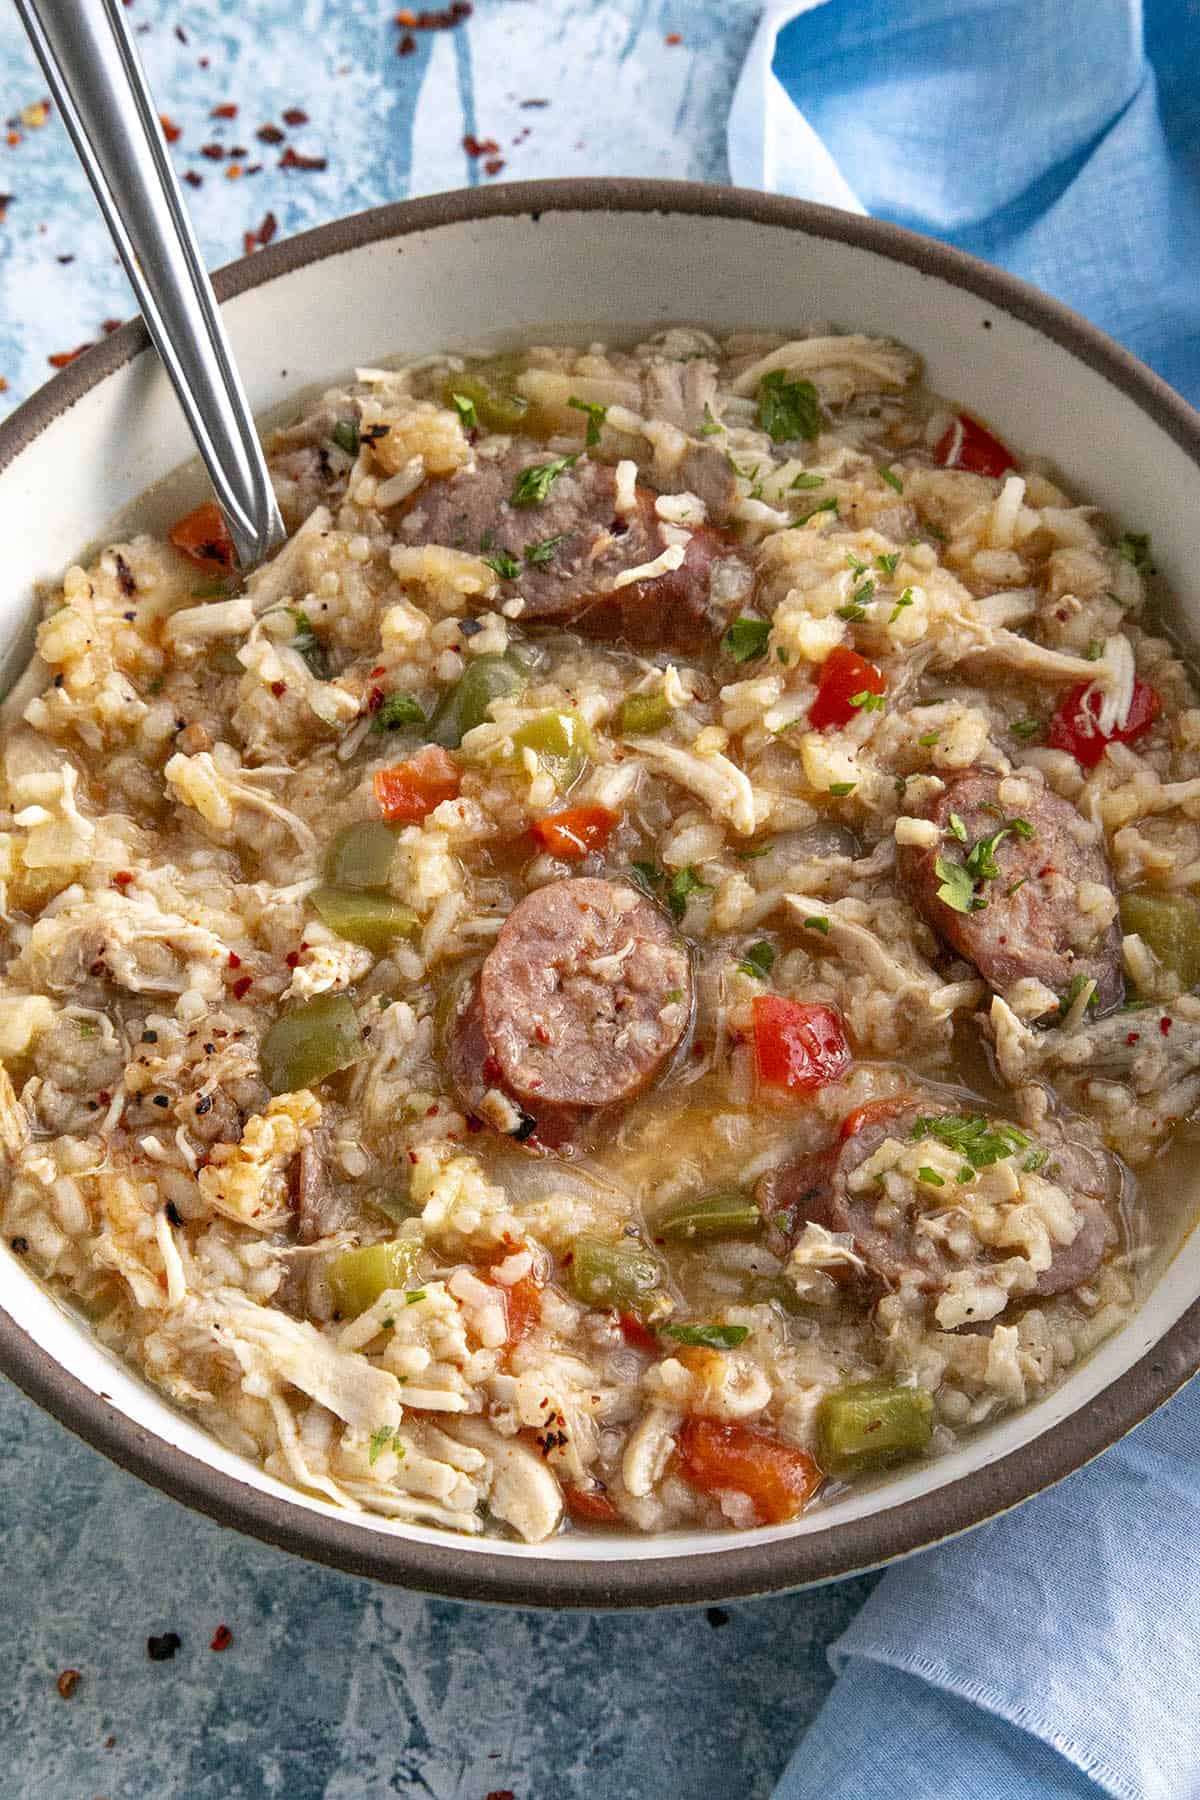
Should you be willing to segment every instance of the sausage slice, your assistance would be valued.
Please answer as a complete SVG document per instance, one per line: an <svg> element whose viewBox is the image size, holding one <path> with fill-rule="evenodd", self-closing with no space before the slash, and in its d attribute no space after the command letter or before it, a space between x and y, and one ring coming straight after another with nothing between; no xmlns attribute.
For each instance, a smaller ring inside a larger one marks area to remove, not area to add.
<svg viewBox="0 0 1200 1800"><path fill-rule="evenodd" d="M1121 930L1116 922L1098 924L1086 904L1088 887L1114 889L1105 851L1075 807L1033 779L971 769L946 785L924 812L943 834L935 847L901 845L897 871L917 910L955 951L975 966L994 991L1003 994L1023 977L1036 977L1062 999L1078 977L1096 981L1096 1009L1108 1012L1123 999ZM971 852L1004 829L988 856L975 856L990 872L972 882ZM936 866L939 861L964 871L950 886L960 902L957 907L938 895L948 885ZM1024 791L1020 801L1001 801L1001 789L1010 796L1015 785Z"/></svg>
<svg viewBox="0 0 1200 1800"><path fill-rule="evenodd" d="M806 1154L759 1179L755 1194L771 1232L781 1236L787 1249L793 1248L808 1221L852 1238L856 1252L865 1261L875 1290L897 1288L902 1282L934 1295L946 1285L952 1275L969 1266L942 1242L920 1231L921 1206L900 1210L881 1190L853 1188L850 1177L890 1138L907 1142L918 1119L947 1116L945 1104L914 1099L907 1104L884 1103L870 1112L854 1135L826 1151ZM1069 1193L1079 1224L1071 1243L1055 1247L1051 1262L1025 1297L1047 1297L1073 1288L1094 1274L1113 1235L1106 1206L1111 1172L1104 1155L1068 1138L1058 1122L1048 1121L1037 1132L1037 1148L1050 1151L1043 1173ZM975 1262L983 1280L995 1255L980 1252ZM930 1210L942 1211L942 1196L931 1190Z"/></svg>
<svg viewBox="0 0 1200 1800"><path fill-rule="evenodd" d="M443 544L487 557L516 571L503 579L505 594L524 598L523 622L568 624L593 637L689 648L720 632L736 597L749 586L750 576L730 541L708 524L692 529L680 567L617 587L613 585L628 571L655 562L670 545L655 511L655 493L639 484L632 513L618 512L615 470L583 456L555 477L539 505L513 506L513 486L523 471L553 459L517 448L445 480L427 482L409 507L399 529L411 543Z"/></svg>
<svg viewBox="0 0 1200 1800"><path fill-rule="evenodd" d="M943 1287L950 1275L964 1266L939 1242L919 1231L919 1208L900 1215L870 1190L853 1191L849 1179L889 1138L908 1139L918 1119L947 1116L949 1108L916 1102L902 1111L868 1120L842 1147L833 1172L828 1210L831 1230L851 1233L859 1253L883 1284L895 1287L905 1275L917 1286L930 1291ZM1109 1184L1108 1166L1102 1155L1068 1138L1058 1124L1049 1120L1038 1130L1037 1147L1051 1152L1043 1173L1066 1191L1075 1208L1079 1225L1071 1244L1056 1246L1049 1267L1041 1273L1031 1293L1043 1297L1065 1291L1093 1275L1102 1258L1111 1234L1104 1202ZM980 1259L980 1272L985 1278L989 1257Z"/></svg>
<svg viewBox="0 0 1200 1800"><path fill-rule="evenodd" d="M552 883L529 894L509 915L480 973L480 1030L504 1088L535 1114L540 1107L599 1108L630 1100L646 1088L679 1045L691 1014L692 978L684 942L653 903L624 884L585 877Z"/></svg>

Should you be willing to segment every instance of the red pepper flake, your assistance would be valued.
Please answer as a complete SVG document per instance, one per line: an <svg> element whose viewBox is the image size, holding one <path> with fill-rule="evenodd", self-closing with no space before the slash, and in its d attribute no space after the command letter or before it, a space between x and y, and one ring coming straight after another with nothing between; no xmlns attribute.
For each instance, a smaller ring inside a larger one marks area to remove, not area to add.
<svg viewBox="0 0 1200 1800"><path fill-rule="evenodd" d="M224 159L226 149L219 143L211 142L200 147L200 154L212 161L220 161Z"/></svg>
<svg viewBox="0 0 1200 1800"><path fill-rule="evenodd" d="M61 265L66 266L71 264L76 260L74 252L56 256L56 261Z"/></svg>
<svg viewBox="0 0 1200 1800"><path fill-rule="evenodd" d="M410 32L406 32L399 40L397 46L397 54L401 57L406 57L414 54L417 48L417 40Z"/></svg>
<svg viewBox="0 0 1200 1800"><path fill-rule="evenodd" d="M1126 1040L1127 1046L1132 1046L1139 1042L1141 1036L1140 1032L1133 1031L1127 1034Z"/></svg>
<svg viewBox="0 0 1200 1800"><path fill-rule="evenodd" d="M270 683L270 691L277 697L281 697L287 690L287 685L285 681L277 680Z"/></svg>
<svg viewBox="0 0 1200 1800"><path fill-rule="evenodd" d="M239 1000L243 998L253 984L253 978L249 976L244 976L234 983L232 991L235 998Z"/></svg>
<svg viewBox="0 0 1200 1800"><path fill-rule="evenodd" d="M321 172L327 168L327 159L323 157L312 157L302 155L289 145L280 160L279 167L283 169L295 169L307 172Z"/></svg>
<svg viewBox="0 0 1200 1800"><path fill-rule="evenodd" d="M242 967L242 960L237 953L230 951L228 954L228 967L235 969Z"/></svg>
<svg viewBox="0 0 1200 1800"><path fill-rule="evenodd" d="M488 175L496 175L502 171L505 166L504 158L496 157L488 159L484 165L485 171Z"/></svg>
<svg viewBox="0 0 1200 1800"><path fill-rule="evenodd" d="M225 173L227 179L235 179L240 178L243 174L243 166L234 162L227 165Z"/></svg>
<svg viewBox="0 0 1200 1800"><path fill-rule="evenodd" d="M222 1623L216 1629L210 1644L210 1649L215 1652L222 1652L230 1646L233 1640L233 1635L229 1627Z"/></svg>
<svg viewBox="0 0 1200 1800"><path fill-rule="evenodd" d="M467 154L474 158L495 154L500 148L499 144L492 138L480 139L469 133L462 140L462 145Z"/></svg>
<svg viewBox="0 0 1200 1800"><path fill-rule="evenodd" d="M176 24L174 28L174 34L177 40L182 44L186 46L189 41L185 30L181 24Z"/></svg>
<svg viewBox="0 0 1200 1800"><path fill-rule="evenodd" d="M92 347L92 343L86 342L69 351L51 354L47 359L49 364L56 369L63 369Z"/></svg>
<svg viewBox="0 0 1200 1800"><path fill-rule="evenodd" d="M183 176L184 181L193 188L200 188L203 184L203 177L198 171L192 170L186 170Z"/></svg>
<svg viewBox="0 0 1200 1800"><path fill-rule="evenodd" d="M111 878L111 885L121 891L135 880L133 872L124 870L116 872Z"/></svg>
<svg viewBox="0 0 1200 1800"><path fill-rule="evenodd" d="M545 98L528 98L523 100L519 104L522 109L539 109L549 107L550 101Z"/></svg>
<svg viewBox="0 0 1200 1800"><path fill-rule="evenodd" d="M286 134L277 126L272 123L266 123L257 130L256 136L260 141L269 145L277 145L284 142Z"/></svg>
<svg viewBox="0 0 1200 1800"><path fill-rule="evenodd" d="M682 36L679 32L673 32L666 35L665 40L665 44L672 47L681 45L683 41Z"/></svg>
<svg viewBox="0 0 1200 1800"><path fill-rule="evenodd" d="M285 123L291 127L299 127L309 122L309 116L305 110L294 107L283 110L282 117Z"/></svg>
<svg viewBox="0 0 1200 1800"><path fill-rule="evenodd" d="M69 1700L73 1695L82 1677L79 1670L71 1668L66 1668L58 1676L56 1682L57 1690L62 1699Z"/></svg>
<svg viewBox="0 0 1200 1800"><path fill-rule="evenodd" d="M8 382L6 377L0 376L0 395L8 391Z"/></svg>
<svg viewBox="0 0 1200 1800"><path fill-rule="evenodd" d="M486 1796L486 1800L515 1800L515 1795L513 1790L493 1790Z"/></svg>
<svg viewBox="0 0 1200 1800"><path fill-rule="evenodd" d="M39 129L45 125L52 109L52 103L47 97L23 107L19 115L21 124L31 129Z"/></svg>
<svg viewBox="0 0 1200 1800"><path fill-rule="evenodd" d="M5 222L8 206L12 203L14 196L9 193L0 193L0 225Z"/></svg>
<svg viewBox="0 0 1200 1800"><path fill-rule="evenodd" d="M373 714L381 707L386 696L383 688L375 687L370 690L367 701L367 710Z"/></svg>
<svg viewBox="0 0 1200 1800"><path fill-rule="evenodd" d="M299 965L300 955L299 951L291 951L286 954L284 960L287 967L294 969Z"/></svg>
<svg viewBox="0 0 1200 1800"><path fill-rule="evenodd" d="M1160 1020L1160 1031L1164 1038L1170 1034L1173 1022L1171 1018L1165 1017Z"/></svg>
<svg viewBox="0 0 1200 1800"><path fill-rule="evenodd" d="M213 108L210 116L215 119L234 120L238 115L239 106L235 103L222 103Z"/></svg>
<svg viewBox="0 0 1200 1800"><path fill-rule="evenodd" d="M14 130L10 130L6 136L6 142L9 147L17 147L22 141L21 134Z"/></svg>
<svg viewBox="0 0 1200 1800"><path fill-rule="evenodd" d="M121 328L124 321L118 318L109 318L102 321L102 330L105 336L111 335Z"/></svg>
<svg viewBox="0 0 1200 1800"><path fill-rule="evenodd" d="M166 140L170 145L176 142L182 137L182 128L171 120L167 114L159 113L159 122Z"/></svg>

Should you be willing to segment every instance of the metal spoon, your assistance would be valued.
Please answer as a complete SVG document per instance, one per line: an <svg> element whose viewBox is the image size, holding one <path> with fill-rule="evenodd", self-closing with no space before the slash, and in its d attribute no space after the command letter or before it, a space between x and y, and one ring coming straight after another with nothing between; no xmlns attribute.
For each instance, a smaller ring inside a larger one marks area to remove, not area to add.
<svg viewBox="0 0 1200 1800"><path fill-rule="evenodd" d="M243 571L249 571L282 544L286 535L244 390L159 125L156 108L119 0L14 0L135 291L148 330L175 389L220 503Z"/></svg>

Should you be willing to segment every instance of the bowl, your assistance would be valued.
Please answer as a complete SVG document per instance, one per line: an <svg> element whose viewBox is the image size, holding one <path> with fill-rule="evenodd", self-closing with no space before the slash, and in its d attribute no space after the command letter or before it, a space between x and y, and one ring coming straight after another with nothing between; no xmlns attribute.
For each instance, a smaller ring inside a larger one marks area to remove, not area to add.
<svg viewBox="0 0 1200 1800"><path fill-rule="evenodd" d="M1177 597L1180 630L1200 623L1193 522L1200 511L1200 418L1147 369L1083 320L1026 285L967 256L887 224L800 202L729 189L637 180L523 184L449 193L365 212L274 246L221 272L215 283L254 410L261 416L313 385L391 353L552 338L622 338L669 321L782 329L810 319L899 338L923 354L933 387L990 419L1005 437L1051 455L1076 490L1153 535L1156 561ZM614 1533L569 1534L532 1547L348 1514L287 1486L223 1447L118 1362L7 1250L0 1251L0 1368L54 1416L122 1466L217 1520L287 1549L355 1573L459 1598L534 1606L606 1608L701 1602L787 1590L858 1572L939 1542L1013 1506L1089 1461L1168 1397L1200 1364L1200 1250L1185 1240L1200 1196L1200 1175L1175 1181L1171 1221L1143 1302L1130 1321L1048 1396L929 1464L844 1496L790 1524L736 1533L690 1532L645 1539ZM11 680L30 648L34 583L58 574L120 514L191 455L184 422L140 324L131 324L76 361L0 427L0 541L6 546L0 622L3 673Z"/></svg>

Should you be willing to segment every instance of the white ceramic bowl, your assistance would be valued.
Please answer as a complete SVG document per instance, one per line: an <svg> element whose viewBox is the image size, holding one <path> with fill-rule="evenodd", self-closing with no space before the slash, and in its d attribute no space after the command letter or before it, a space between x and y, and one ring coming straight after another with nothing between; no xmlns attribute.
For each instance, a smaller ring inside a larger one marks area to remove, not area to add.
<svg viewBox="0 0 1200 1800"><path fill-rule="evenodd" d="M933 387L984 415L1015 442L1052 455L1077 490L1153 535L1155 559L1191 622L1200 621L1195 522L1200 513L1200 419L1147 370L1063 307L976 261L890 226L805 204L686 184L626 181L489 187L376 210L274 246L217 277L226 320L256 413L266 413L300 390L391 353L556 337L621 339L669 321L784 329L814 319L899 338L923 354ZM1136 1317L1048 1397L931 1464L834 1501L793 1524L734 1534L566 1535L538 1547L460 1537L341 1511L288 1487L221 1447L109 1355L4 1248L0 1255L0 1366L35 1399L120 1464L230 1525L342 1568L461 1597L555 1606L655 1605L781 1590L859 1570L932 1543L1015 1504L1087 1461L1173 1392L1200 1364L1200 1252L1194 1244L1167 1258ZM33 583L61 572L125 508L191 455L183 420L139 324L129 326L73 364L0 428L0 540L5 546L0 628L10 678L28 650ZM1180 1244L1195 1215L1197 1194L1180 1191L1173 1210Z"/></svg>

